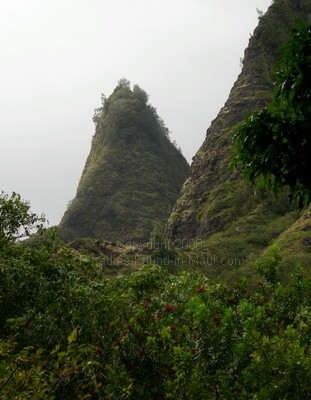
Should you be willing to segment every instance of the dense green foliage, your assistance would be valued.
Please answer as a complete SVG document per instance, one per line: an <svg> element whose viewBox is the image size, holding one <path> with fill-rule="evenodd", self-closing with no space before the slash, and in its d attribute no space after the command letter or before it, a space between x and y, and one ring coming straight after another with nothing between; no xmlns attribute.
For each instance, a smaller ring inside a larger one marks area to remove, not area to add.
<svg viewBox="0 0 311 400"><path fill-rule="evenodd" d="M70 204L60 224L60 234L64 239L69 240L79 237L90 237L116 241L139 242L148 240L151 232L155 226L164 225L175 202L181 187L188 173L188 164L184 157L169 139L169 131L153 106L148 103L148 94L136 84L131 90L129 81L122 78L113 93L107 99L102 95L103 105L96 114L97 125L90 152L79 183L76 196Z"/></svg>
<svg viewBox="0 0 311 400"><path fill-rule="evenodd" d="M311 189L311 180L310 176L311 164L310 156L311 152L310 127L311 123L311 27L300 21L292 33L292 39L281 48L282 56L275 73L276 80L273 101L261 111L252 114L245 117L245 121L239 126L235 135L235 158L233 162L234 166L241 165L244 174L253 185L258 181L273 191L277 197L285 185L289 187L291 199L297 199L300 207L306 206L310 203Z"/></svg>
<svg viewBox="0 0 311 400"><path fill-rule="evenodd" d="M186 399L193 400L216 399L309 399L311 391L311 360L310 347L311 335L310 282L305 279L300 268L296 267L289 282L283 285L279 280L282 264L278 250L274 248L268 261L257 263L256 267L263 277L252 286L245 278L229 286L214 284L202 275L185 273L173 275L164 267L148 265L131 275L106 280L100 261L94 257L82 255L67 247L58 237L53 228L32 237L30 241L17 243L0 255L0 396L2 400L69 399Z"/></svg>

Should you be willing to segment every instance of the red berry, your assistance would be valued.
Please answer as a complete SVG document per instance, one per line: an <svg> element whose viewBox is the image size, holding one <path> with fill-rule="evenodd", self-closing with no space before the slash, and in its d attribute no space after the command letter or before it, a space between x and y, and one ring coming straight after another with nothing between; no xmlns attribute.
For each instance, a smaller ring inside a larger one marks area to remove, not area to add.
<svg viewBox="0 0 311 400"><path fill-rule="evenodd" d="M167 304L166 307L166 311L169 312L173 311L175 307L171 304Z"/></svg>
<svg viewBox="0 0 311 400"><path fill-rule="evenodd" d="M205 286L203 285L201 285L198 290L198 293L203 293L205 290Z"/></svg>

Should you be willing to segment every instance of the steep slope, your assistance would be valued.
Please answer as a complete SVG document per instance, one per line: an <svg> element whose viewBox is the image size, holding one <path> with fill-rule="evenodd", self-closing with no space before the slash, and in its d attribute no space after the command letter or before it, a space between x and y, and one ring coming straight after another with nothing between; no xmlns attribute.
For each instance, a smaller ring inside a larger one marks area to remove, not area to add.
<svg viewBox="0 0 311 400"><path fill-rule="evenodd" d="M158 116L154 107L148 104L148 95L137 85L131 90L129 82L125 80L121 80L111 96L104 102L93 139L90 153L87 160L77 190L76 196L69 206L62 219L59 229L61 236L67 240L80 237L98 238L115 241L132 242L138 242L148 240L151 232L154 227L165 223L179 194L182 185L188 173L188 165L185 159L168 138L168 131L163 122Z"/></svg>
<svg viewBox="0 0 311 400"><path fill-rule="evenodd" d="M168 221L167 232L170 238L179 241L192 238L205 240L210 251L218 253L227 257L246 256L251 252L257 253L267 245L298 218L298 214L289 206L286 194L277 202L268 194L263 191L254 194L254 190L248 185L238 172L229 169L232 144L232 128L243 119L245 113L261 109L271 98L273 87L271 75L278 53L277 48L287 40L297 18L311 22L311 2L303 0L275 0L265 15L260 18L260 22L249 42L249 46L245 51L242 71L234 85L227 101L207 131L206 139L194 158L189 177L184 184L179 198Z"/></svg>

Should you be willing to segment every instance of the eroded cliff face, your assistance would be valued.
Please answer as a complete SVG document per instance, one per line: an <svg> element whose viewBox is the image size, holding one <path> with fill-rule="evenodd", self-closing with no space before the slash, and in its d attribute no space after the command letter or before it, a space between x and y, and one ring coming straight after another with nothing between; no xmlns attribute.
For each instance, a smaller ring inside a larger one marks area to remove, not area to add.
<svg viewBox="0 0 311 400"><path fill-rule="evenodd" d="M262 245L267 245L272 238L277 236L293 222L293 213L285 195L277 202L268 194L261 191L254 195L254 189L249 186L238 172L233 172L230 168L233 129L236 124L242 121L245 113L262 109L271 98L273 89L273 82L271 76L278 54L278 49L289 37L289 32L294 27L297 17L310 23L311 7L311 2L302 0L276 0L270 7L266 14L259 19L259 24L249 42L248 47L245 51L242 71L234 85L227 101L207 131L205 140L195 156L191 166L190 175L184 184L180 195L167 224L167 234L172 239L196 238L205 240L218 232L223 232L226 237L231 229L231 235L239 236L243 232L243 238L247 239L245 232L249 229L258 236L267 222L265 218L258 218L264 214L269 214L270 221L277 220L282 217L284 221L271 233L271 237L266 237ZM256 226L250 229L246 227L245 221L252 220L256 217ZM241 230L239 224L245 226Z"/></svg>
<svg viewBox="0 0 311 400"><path fill-rule="evenodd" d="M62 219L59 229L61 235L65 240L69 240L85 237L115 241L135 243L148 240L153 229L158 226L164 225L179 194L182 185L188 173L189 167L184 157L168 139L168 130L154 108L148 102L148 95L136 85L131 89L128 82L124 80L123 84L117 86L112 95L106 100L99 119L93 139L91 150L86 162L78 187L76 196L69 206Z"/></svg>

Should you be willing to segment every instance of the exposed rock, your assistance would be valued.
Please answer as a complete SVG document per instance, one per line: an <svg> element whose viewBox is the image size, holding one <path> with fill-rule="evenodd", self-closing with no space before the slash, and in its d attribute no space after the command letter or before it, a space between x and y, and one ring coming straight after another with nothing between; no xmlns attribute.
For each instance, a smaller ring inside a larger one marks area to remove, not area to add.
<svg viewBox="0 0 311 400"><path fill-rule="evenodd" d="M273 82L271 76L273 67L277 61L278 47L287 40L297 18L309 21L311 10L311 3L303 0L276 0L265 15L260 18L259 24L250 40L245 53L242 71L234 85L227 101L207 131L206 138L194 158L191 166L190 175L184 184L180 195L167 223L167 234L172 239L196 238L206 239L217 232L223 232L234 223L240 219L257 210L260 202L273 203L274 213L275 218L279 218L279 214L289 212L290 208L286 199L286 195L278 202L272 201L268 196L261 194L254 196L254 191L237 172L233 172L229 167L231 154L233 129L236 124L242 121L245 113L252 112L263 108L271 98L273 89ZM290 217L289 223L293 222Z"/></svg>

